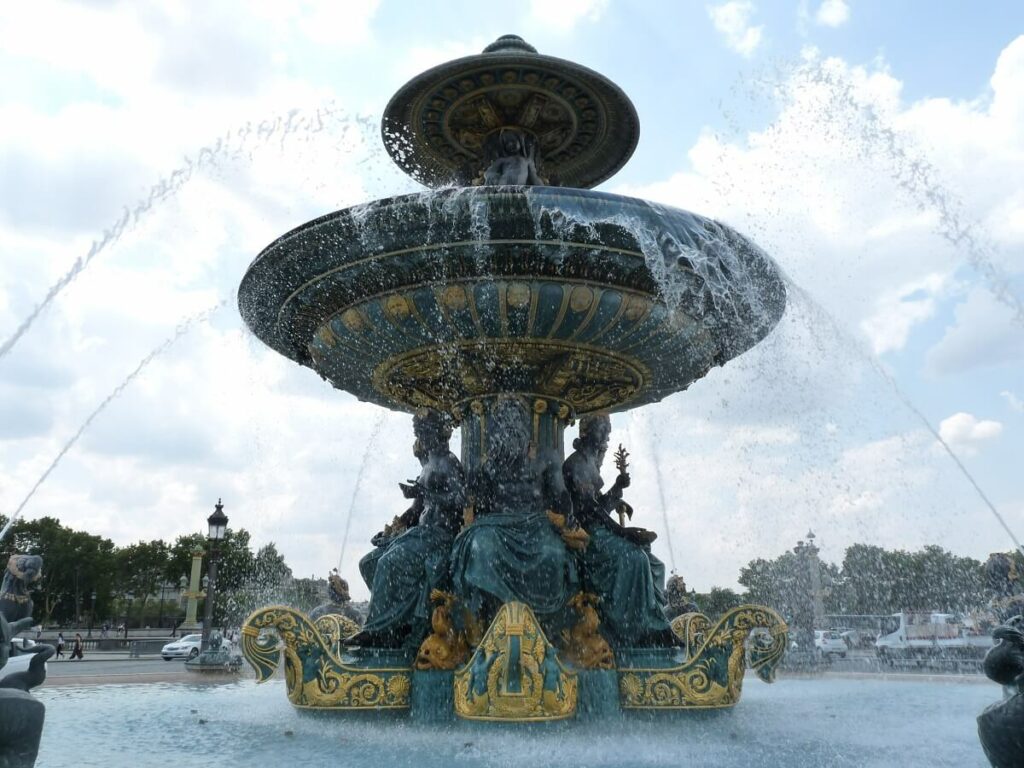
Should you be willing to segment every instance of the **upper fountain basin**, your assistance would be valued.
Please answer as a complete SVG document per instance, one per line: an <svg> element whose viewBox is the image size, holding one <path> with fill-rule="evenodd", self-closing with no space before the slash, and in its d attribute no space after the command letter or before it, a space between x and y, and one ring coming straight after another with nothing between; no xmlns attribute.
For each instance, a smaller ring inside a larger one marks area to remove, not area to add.
<svg viewBox="0 0 1024 768"><path fill-rule="evenodd" d="M238 288L241 314L252 331L268 345L363 400L402 410L431 407L449 411L479 397L511 392L553 399L577 414L624 409L663 399L756 344L769 333L783 313L787 295L776 265L759 248L727 226L695 214L623 196L570 188L501 186L447 189L379 200L320 217L284 235L258 254Z"/></svg>

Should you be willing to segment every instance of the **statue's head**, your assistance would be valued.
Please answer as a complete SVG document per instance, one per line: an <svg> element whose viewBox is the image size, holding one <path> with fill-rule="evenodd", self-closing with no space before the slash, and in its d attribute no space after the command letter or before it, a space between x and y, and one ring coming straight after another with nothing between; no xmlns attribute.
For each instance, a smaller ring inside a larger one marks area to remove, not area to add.
<svg viewBox="0 0 1024 768"><path fill-rule="evenodd" d="M413 454L420 463L421 465L425 464L429 454L424 449L420 439L415 439L413 445Z"/></svg>
<svg viewBox="0 0 1024 768"><path fill-rule="evenodd" d="M451 421L446 415L439 411L432 409L425 408L417 411L413 421L413 429L419 448L414 443L414 454L418 449L421 453L415 455L423 462L430 451L439 449L447 446L452 430Z"/></svg>
<svg viewBox="0 0 1024 768"><path fill-rule="evenodd" d="M43 559L37 555L33 555L15 554L10 557L7 566L7 571L15 578L27 584L31 584L39 580L42 574Z"/></svg>
<svg viewBox="0 0 1024 768"><path fill-rule="evenodd" d="M328 578L328 591L331 601L337 603L342 603L350 601L349 586L346 580L341 577L337 569L333 569Z"/></svg>
<svg viewBox="0 0 1024 768"><path fill-rule="evenodd" d="M666 587L666 597L670 605L679 606L689 602L689 594L683 577L677 575L673 575L667 580Z"/></svg>
<svg viewBox="0 0 1024 768"><path fill-rule="evenodd" d="M574 448L578 450L582 447L592 448L602 453L607 450L611 429L610 417L606 414L593 414L582 417L579 424L579 436L573 443Z"/></svg>
<svg viewBox="0 0 1024 768"><path fill-rule="evenodd" d="M502 397L495 402L487 417L488 460L496 465L518 466L528 455L531 439L531 425L529 412L521 400L515 397Z"/></svg>
<svg viewBox="0 0 1024 768"><path fill-rule="evenodd" d="M500 142L503 155L508 156L519 154L523 154L524 148L522 139L518 132L511 130L502 130L500 134Z"/></svg>

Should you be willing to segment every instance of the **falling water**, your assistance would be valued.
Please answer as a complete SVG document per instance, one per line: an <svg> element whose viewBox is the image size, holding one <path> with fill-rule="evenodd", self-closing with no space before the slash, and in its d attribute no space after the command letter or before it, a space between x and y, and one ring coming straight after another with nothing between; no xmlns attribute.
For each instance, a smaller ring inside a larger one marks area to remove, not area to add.
<svg viewBox="0 0 1024 768"><path fill-rule="evenodd" d="M379 408L365 448L353 488L346 520L338 562L338 570L341 571L355 507L376 441L383 426L387 411Z"/></svg>
<svg viewBox="0 0 1024 768"><path fill-rule="evenodd" d="M651 454L655 471L655 479L659 504L665 535L665 540L669 555L670 564L672 574L676 573L677 565L675 556L664 488L664 482L658 448L659 441L656 432L656 428L646 430L650 439Z"/></svg>
<svg viewBox="0 0 1024 768"><path fill-rule="evenodd" d="M149 363L164 352L189 331L196 324L207 321L215 312L225 305L225 300L208 309L187 318L176 326L174 334L146 355L128 375L99 404L89 415L78 429L64 445L15 510L0 533L0 542L4 539L36 492L98 415L131 384Z"/></svg>
<svg viewBox="0 0 1024 768"><path fill-rule="evenodd" d="M916 406L902 390L894 378L884 367L876 357L868 351L854 338L841 327L835 317L814 300L810 293L787 278L787 286L790 298L798 297L802 308L810 311L819 320L823 321L839 341L858 354L869 366L888 386L901 403L915 416L950 458L984 504L990 511L1021 553L1024 554L1024 548L999 511L948 443L934 427L923 412Z"/></svg>
<svg viewBox="0 0 1024 768"><path fill-rule="evenodd" d="M118 242L124 233L130 230L159 204L172 197L200 171L213 167L222 161L236 159L251 153L254 148L266 145L276 137L281 148L289 137L301 135L306 137L324 131L329 120L340 121L346 130L351 123L363 128L369 121L364 117L351 118L337 106L327 104L308 114L302 114L303 110L294 109L255 124L251 122L229 131L209 145L202 147L194 157L186 157L184 163L151 187L147 196L131 207L126 206L117 221L103 232L102 237L94 241L85 255L77 259L69 270L51 286L42 300L19 325L12 334L0 347L0 360L6 355L29 329L37 318L62 291L86 269L96 256Z"/></svg>
<svg viewBox="0 0 1024 768"><path fill-rule="evenodd" d="M936 233L964 255L973 269L982 276L994 297L1013 311L1016 322L1024 325L1024 302L1013 291L1009 277L994 261L995 248L979 223L967 219L962 201L939 181L940 172L922 153L911 145L910 140L890 126L873 105L858 96L854 85L849 78L828 69L819 61L811 61L798 66L786 76L758 82L767 87L777 96L792 102L800 88L825 85L828 94L827 119L821 122L830 129L839 126L859 140L862 154L880 154L889 161L891 179L913 199L921 210L930 209L938 215ZM836 120L836 109L848 119Z"/></svg>

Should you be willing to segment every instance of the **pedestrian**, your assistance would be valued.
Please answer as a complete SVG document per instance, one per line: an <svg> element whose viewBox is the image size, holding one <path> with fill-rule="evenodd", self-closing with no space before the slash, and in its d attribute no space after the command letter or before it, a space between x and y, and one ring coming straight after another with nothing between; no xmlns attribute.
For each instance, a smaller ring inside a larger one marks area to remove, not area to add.
<svg viewBox="0 0 1024 768"><path fill-rule="evenodd" d="M79 633L76 632L73 643L73 649L70 658L73 659L83 660L84 641L82 637Z"/></svg>
<svg viewBox="0 0 1024 768"><path fill-rule="evenodd" d="M65 642L62 631L58 633L56 652L56 658L62 658L64 655L63 651L64 649Z"/></svg>

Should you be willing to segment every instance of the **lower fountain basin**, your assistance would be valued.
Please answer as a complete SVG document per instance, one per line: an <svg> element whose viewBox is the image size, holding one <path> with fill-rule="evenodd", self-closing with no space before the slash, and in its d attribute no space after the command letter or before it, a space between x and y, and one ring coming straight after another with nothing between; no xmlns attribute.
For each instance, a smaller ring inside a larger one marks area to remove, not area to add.
<svg viewBox="0 0 1024 768"><path fill-rule="evenodd" d="M724 225L691 213L630 198L585 190L548 187L472 187L390 198L335 212L299 227L267 247L249 268L239 288L239 306L247 325L268 345L361 399L404 411L426 406L450 412L473 399L511 392L552 399L576 414L624 409L663 399L754 345L770 332L785 310L786 292L775 264L750 241Z"/></svg>
<svg viewBox="0 0 1024 768"><path fill-rule="evenodd" d="M782 679L771 687L751 684L734 711L667 721L636 714L616 722L602 721L584 726L554 723L525 735L520 728L498 730L467 721L448 725L374 722L314 715L293 708L286 699L283 681L272 681L259 688L250 680L221 684L163 684L74 687L45 685L34 693L48 708L38 765L90 768L146 768L180 764L190 745L209 743L213 761L221 765L292 764L433 768L508 766L659 766L694 765L739 768L757 766L891 768L982 768L987 764L977 740L975 716L998 696L998 689L979 675L980 682L905 680L875 676L865 679Z"/></svg>

